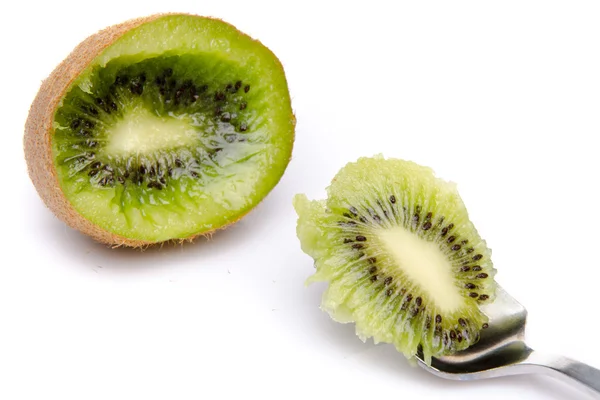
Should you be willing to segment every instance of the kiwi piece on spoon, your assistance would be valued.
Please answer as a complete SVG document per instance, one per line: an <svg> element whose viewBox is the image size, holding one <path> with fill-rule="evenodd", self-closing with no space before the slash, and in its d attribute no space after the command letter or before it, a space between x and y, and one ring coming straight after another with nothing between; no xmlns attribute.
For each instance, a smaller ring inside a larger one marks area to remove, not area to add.
<svg viewBox="0 0 600 400"><path fill-rule="evenodd" d="M289 163L294 140L295 124L285 73L279 60L267 47L223 21L189 14L157 14L111 26L85 39L44 81L31 107L25 128L24 147L29 174L44 203L64 222L103 243L136 247L205 235L236 222L257 205L278 183Z"/></svg>
<svg viewBox="0 0 600 400"><path fill-rule="evenodd" d="M449 354L465 349L478 341L481 329L485 328L488 320L479 307L494 300L496 285L490 251L472 223L454 184L436 177L430 168L407 161L376 156L348 164L339 171L328 188L326 200L311 201L304 195L296 195L294 205L298 215L297 233L303 250L315 260L316 273L309 278L309 282L323 281L328 283L322 302L322 308L338 322L355 322L357 334L364 340L371 337L377 342L391 343L408 358L412 360L421 346L425 360L429 363L432 357Z"/></svg>

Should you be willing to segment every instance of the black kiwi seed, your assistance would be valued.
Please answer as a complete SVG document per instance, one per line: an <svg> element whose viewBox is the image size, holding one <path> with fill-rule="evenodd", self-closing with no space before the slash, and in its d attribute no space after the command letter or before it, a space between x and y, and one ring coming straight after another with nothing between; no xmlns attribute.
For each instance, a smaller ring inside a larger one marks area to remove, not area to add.
<svg viewBox="0 0 600 400"><path fill-rule="evenodd" d="M348 210L355 216L359 215L358 214L358 210L355 207L351 206Z"/></svg>
<svg viewBox="0 0 600 400"><path fill-rule="evenodd" d="M98 183L102 186L108 186L114 184L114 178L113 180L112 176L105 176L105 177L101 179Z"/></svg>
<svg viewBox="0 0 600 400"><path fill-rule="evenodd" d="M421 297L417 297L415 301L417 305L417 306L421 306L422 302L422 298Z"/></svg>
<svg viewBox="0 0 600 400"><path fill-rule="evenodd" d="M346 237L343 241L344 244L351 243L354 241L352 240L347 238Z"/></svg>
<svg viewBox="0 0 600 400"><path fill-rule="evenodd" d="M178 102L180 100L183 95L185 91L185 89L184 87L180 87L176 92L175 94L175 98Z"/></svg>
<svg viewBox="0 0 600 400"><path fill-rule="evenodd" d="M448 233L448 229L449 228L445 227L441 230L441 233L440 233L442 237L446 235Z"/></svg>
<svg viewBox="0 0 600 400"><path fill-rule="evenodd" d="M396 202L396 197L393 195L392 194L389 198L390 202L393 204L397 203Z"/></svg>
<svg viewBox="0 0 600 400"><path fill-rule="evenodd" d="M488 274L486 273L480 273L482 274L478 274L476 277L480 279L484 279L488 277Z"/></svg>
<svg viewBox="0 0 600 400"><path fill-rule="evenodd" d="M178 159L175 159L175 163L176 167L180 168L183 167L184 164L183 163L180 159L176 158Z"/></svg>
<svg viewBox="0 0 600 400"><path fill-rule="evenodd" d="M366 223L367 223L367 219L363 216L362 215L359 219L361 222Z"/></svg>
<svg viewBox="0 0 600 400"><path fill-rule="evenodd" d="M215 99L215 101L224 101L226 97L226 95L222 92L216 92L214 97Z"/></svg>
<svg viewBox="0 0 600 400"><path fill-rule="evenodd" d="M355 249L362 249L363 247L363 245L358 243L356 243L352 245L352 248Z"/></svg>
<svg viewBox="0 0 600 400"><path fill-rule="evenodd" d="M81 124L81 119L75 119L71 122L70 127L73 129L77 129Z"/></svg>
<svg viewBox="0 0 600 400"><path fill-rule="evenodd" d="M139 79L135 79L134 81L133 79L129 88L132 94L139 95L141 95L143 92L143 86Z"/></svg>
<svg viewBox="0 0 600 400"><path fill-rule="evenodd" d="M229 122L231 121L231 117L230 113L226 112L221 115L221 121L224 122Z"/></svg>
<svg viewBox="0 0 600 400"><path fill-rule="evenodd" d="M451 250L456 251L460 250L461 246L457 244L456 244L452 246L451 249Z"/></svg>
<svg viewBox="0 0 600 400"><path fill-rule="evenodd" d="M427 222L423 225L422 229L426 231L427 230L429 230L432 226L431 222Z"/></svg>
<svg viewBox="0 0 600 400"><path fill-rule="evenodd" d="M472 270L478 272L476 271L481 271L482 269L482 267L478 265L474 266L473 266Z"/></svg>
<svg viewBox="0 0 600 400"><path fill-rule="evenodd" d="M455 241L456 238L454 236L450 236L446 241L448 242L446 243L451 243Z"/></svg>
<svg viewBox="0 0 600 400"><path fill-rule="evenodd" d="M162 185L160 183L156 182L151 182L147 184L147 187L153 189L151 188L155 188L159 190L162 190Z"/></svg>
<svg viewBox="0 0 600 400"><path fill-rule="evenodd" d="M418 223L419 221L419 214L415 214L417 213L414 214L412 219L414 223Z"/></svg>
<svg viewBox="0 0 600 400"><path fill-rule="evenodd" d="M472 298L475 298L479 297L478 293L472 292L468 295Z"/></svg>
<svg viewBox="0 0 600 400"><path fill-rule="evenodd" d="M129 82L129 78L128 77L124 75L121 75L116 77L115 82L116 85L125 85Z"/></svg>
<svg viewBox="0 0 600 400"><path fill-rule="evenodd" d="M343 216L347 218L352 218L352 216L351 215L347 213L343 213Z"/></svg>
<svg viewBox="0 0 600 400"><path fill-rule="evenodd" d="M459 318L458 321L461 326L466 327L467 325L466 321L462 318Z"/></svg>
<svg viewBox="0 0 600 400"><path fill-rule="evenodd" d="M439 315L436 315L435 320L437 324L441 324L442 320L442 319L441 315L437 314Z"/></svg>
<svg viewBox="0 0 600 400"><path fill-rule="evenodd" d="M377 259L374 257L372 257L367 260L372 264L376 263Z"/></svg>
<svg viewBox="0 0 600 400"><path fill-rule="evenodd" d="M360 236L356 236L356 240L359 241L363 242L367 240L365 236L359 235Z"/></svg>
<svg viewBox="0 0 600 400"><path fill-rule="evenodd" d="M391 296L393 293L393 289L389 288L390 289L387 289L385 293L386 293L387 296Z"/></svg>
<svg viewBox="0 0 600 400"><path fill-rule="evenodd" d="M385 285L389 285L392 281L394 279L390 276L389 276L384 280L384 283Z"/></svg>
<svg viewBox="0 0 600 400"><path fill-rule="evenodd" d="M246 122L242 122L239 127L239 130L243 132L247 131L248 127Z"/></svg>
<svg viewBox="0 0 600 400"><path fill-rule="evenodd" d="M482 329L485 329L489 328L489 324L487 323L485 323L482 325Z"/></svg>
<svg viewBox="0 0 600 400"><path fill-rule="evenodd" d="M242 81L238 80L235 84L235 89L238 90L242 87Z"/></svg>
<svg viewBox="0 0 600 400"><path fill-rule="evenodd" d="M225 90L226 88L226 90L231 92L232 88L233 90L233 85L231 84L227 84Z"/></svg>
<svg viewBox="0 0 600 400"><path fill-rule="evenodd" d="M95 169L93 170L92 170L88 172L88 176L92 177L98 174L99 172L100 171Z"/></svg>
<svg viewBox="0 0 600 400"><path fill-rule="evenodd" d="M246 109L247 105L247 103L245 102L241 102L243 103L240 103L239 109L242 110Z"/></svg>
<svg viewBox="0 0 600 400"><path fill-rule="evenodd" d="M451 331L450 332L450 337L452 340L456 339L457 336L455 331L453 330Z"/></svg>
<svg viewBox="0 0 600 400"><path fill-rule="evenodd" d="M195 102L199 97L197 93L197 90L195 86L193 86L189 88L190 101L193 102Z"/></svg>
<svg viewBox="0 0 600 400"><path fill-rule="evenodd" d="M470 247L472 248L469 248L465 251L468 253L472 253L474 250L474 248Z"/></svg>
<svg viewBox="0 0 600 400"><path fill-rule="evenodd" d="M412 294L408 294L406 297L406 301L407 303L411 302L413 297Z"/></svg>
<svg viewBox="0 0 600 400"><path fill-rule="evenodd" d="M140 175L144 175L146 172L147 171L145 166L143 165L141 165L138 170L138 171Z"/></svg>
<svg viewBox="0 0 600 400"><path fill-rule="evenodd" d="M377 272L377 268L378 267L374 266L370 268L369 271L370 274L373 274Z"/></svg>
<svg viewBox="0 0 600 400"><path fill-rule="evenodd" d="M378 277L377 275L374 275L370 277L370 280L373 282L377 281Z"/></svg>
<svg viewBox="0 0 600 400"><path fill-rule="evenodd" d="M467 283L466 285L465 283L465 288L470 289L475 289L476 287L476 285L472 283Z"/></svg>
<svg viewBox="0 0 600 400"><path fill-rule="evenodd" d="M250 85L245 85L244 88L244 92L247 93L248 93L250 89Z"/></svg>
<svg viewBox="0 0 600 400"><path fill-rule="evenodd" d="M462 272L466 272L470 271L471 268L468 266L463 266L462 268L461 266L461 270Z"/></svg>
<svg viewBox="0 0 600 400"><path fill-rule="evenodd" d="M478 254L472 257L474 258L471 258L475 261L477 261L483 258L484 257L480 254Z"/></svg>
<svg viewBox="0 0 600 400"><path fill-rule="evenodd" d="M101 167L102 165L102 163L97 161L93 163L89 166L93 169L97 169Z"/></svg>
<svg viewBox="0 0 600 400"><path fill-rule="evenodd" d="M479 296L479 299L484 301L489 299L489 296L487 295L483 294Z"/></svg>
<svg viewBox="0 0 600 400"><path fill-rule="evenodd" d="M463 341L463 338L461 333L459 332L457 335L457 339L459 343Z"/></svg>

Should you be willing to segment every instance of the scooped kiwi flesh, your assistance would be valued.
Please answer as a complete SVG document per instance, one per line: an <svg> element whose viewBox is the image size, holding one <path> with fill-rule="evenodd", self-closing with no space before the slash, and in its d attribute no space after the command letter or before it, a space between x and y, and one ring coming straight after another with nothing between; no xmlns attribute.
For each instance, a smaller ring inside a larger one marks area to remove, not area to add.
<svg viewBox="0 0 600 400"><path fill-rule="evenodd" d="M297 232L303 251L314 259L316 272L309 278L309 282L323 281L329 283L322 300L322 307L338 322L355 322L357 334L364 340L371 337L377 342L391 343L408 358L413 358L421 348L426 362L430 363L432 357L448 354L465 349L478 341L481 330L487 327L488 319L479 307L494 300L495 293L494 270L490 251L470 220L466 208L453 184L436 177L431 169L407 161L376 156L348 164L336 175L327 191L327 200L310 200L304 195L297 195L293 201L298 215Z"/></svg>
<svg viewBox="0 0 600 400"><path fill-rule="evenodd" d="M294 121L285 75L279 62L266 47L221 21L193 16L175 15L157 19L129 31L97 56L91 64L74 80L55 113L52 150L59 183L66 198L80 214L101 228L118 235L151 243L192 236L217 229L239 219L265 197L280 179L289 161L294 137Z"/></svg>

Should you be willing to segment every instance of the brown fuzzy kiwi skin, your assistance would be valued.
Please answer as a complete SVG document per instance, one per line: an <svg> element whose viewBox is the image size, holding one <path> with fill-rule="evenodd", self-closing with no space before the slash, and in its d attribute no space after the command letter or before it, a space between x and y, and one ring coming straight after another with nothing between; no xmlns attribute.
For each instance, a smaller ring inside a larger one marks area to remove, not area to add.
<svg viewBox="0 0 600 400"><path fill-rule="evenodd" d="M192 15L183 13L162 13L129 20L122 23L110 26L88 37L75 48L54 70L42 83L29 111L25 126L24 141L24 151L29 175L39 195L47 207L61 220L69 226L89 236L99 242L116 247L144 248L165 242L154 242L128 238L106 231L80 215L66 198L60 186L53 161L51 140L53 133L54 114L61 100L72 83L85 68L105 49L130 30L167 15ZM179 242L190 241L200 236L210 237L216 229L189 236L191 237L171 240L166 242ZM242 219L249 211L219 229L224 229ZM296 121L292 113L291 119L294 126Z"/></svg>

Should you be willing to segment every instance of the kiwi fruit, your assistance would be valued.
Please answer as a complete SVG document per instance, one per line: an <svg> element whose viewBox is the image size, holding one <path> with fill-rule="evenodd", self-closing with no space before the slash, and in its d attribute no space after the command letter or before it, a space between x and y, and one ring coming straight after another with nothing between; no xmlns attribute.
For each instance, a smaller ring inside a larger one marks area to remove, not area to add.
<svg viewBox="0 0 600 400"><path fill-rule="evenodd" d="M329 283L322 298L322 307L337 322L355 322L358 336L365 340L371 336L375 342L391 343L410 360L419 352L428 364L432 357L453 353L465 349L478 341L481 330L487 327L488 319L479 306L493 301L497 285L490 251L472 223L454 184L438 178L431 169L409 161L374 156L362 158L341 168L327 189L327 200L310 200L301 193L294 198L294 206L298 214L297 232L303 251L314 259L316 273L308 279L308 283L320 281Z"/></svg>
<svg viewBox="0 0 600 400"><path fill-rule="evenodd" d="M87 38L44 81L32 104L25 128L24 147L29 175L45 204L64 222L103 243L136 247L206 235L236 222L257 205L278 183L290 160L294 141L295 121L285 74L279 59L264 45L221 20L189 14L156 14L109 27Z"/></svg>

